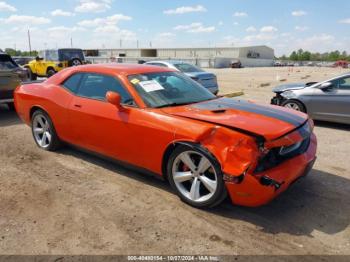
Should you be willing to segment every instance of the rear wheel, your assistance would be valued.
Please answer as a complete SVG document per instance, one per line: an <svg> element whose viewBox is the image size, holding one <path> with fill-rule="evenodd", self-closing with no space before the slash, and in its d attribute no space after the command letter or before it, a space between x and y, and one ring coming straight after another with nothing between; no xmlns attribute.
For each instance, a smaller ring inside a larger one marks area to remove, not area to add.
<svg viewBox="0 0 350 262"><path fill-rule="evenodd" d="M47 76L48 78L54 75L56 72L54 69L50 68L47 70Z"/></svg>
<svg viewBox="0 0 350 262"><path fill-rule="evenodd" d="M58 149L61 145L61 142L58 137L55 130L54 126L49 116L45 112L41 110L36 110L38 111L35 111L32 117L32 133L35 141L38 146L42 149L49 151L54 151Z"/></svg>
<svg viewBox="0 0 350 262"><path fill-rule="evenodd" d="M306 110L303 104L300 102L296 100L288 100L282 103L283 108L284 107L298 111L303 112L304 112L305 114Z"/></svg>
<svg viewBox="0 0 350 262"><path fill-rule="evenodd" d="M226 191L220 166L215 158L205 150L197 146L192 147L186 146L179 146L174 150L169 159L167 166L167 172L169 181L172 187L181 199L183 201L192 206L202 208L212 207L221 203L226 196Z"/></svg>
<svg viewBox="0 0 350 262"><path fill-rule="evenodd" d="M32 72L30 68L27 68L28 72L29 78L31 81L36 81L37 79L37 75L36 74Z"/></svg>
<svg viewBox="0 0 350 262"><path fill-rule="evenodd" d="M69 66L79 66L83 64L81 60L77 58L75 58L69 61Z"/></svg>

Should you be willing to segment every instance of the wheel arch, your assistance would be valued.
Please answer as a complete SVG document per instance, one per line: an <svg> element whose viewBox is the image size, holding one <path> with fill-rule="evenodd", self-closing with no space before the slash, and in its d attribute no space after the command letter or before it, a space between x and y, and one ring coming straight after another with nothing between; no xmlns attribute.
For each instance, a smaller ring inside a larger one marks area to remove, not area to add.
<svg viewBox="0 0 350 262"><path fill-rule="evenodd" d="M215 161L219 166L220 170L222 170L221 167L220 161L205 147L202 144L195 141L187 141L183 140L185 141L175 141L169 144L164 152L162 159L162 174L164 179L167 180L167 164L170 157L173 151L179 146L187 146L204 152L209 155L212 159L211 160Z"/></svg>
<svg viewBox="0 0 350 262"><path fill-rule="evenodd" d="M30 122L32 119L32 117L35 111L40 110L44 112L49 116L50 116L47 111L47 109L46 111L43 107L37 105L33 106L30 108L29 117Z"/></svg>
<svg viewBox="0 0 350 262"><path fill-rule="evenodd" d="M299 99L295 98L291 98L293 99L287 99L282 103L285 103L291 101L295 101L301 103L305 110L305 113L308 113L308 110L305 103Z"/></svg>

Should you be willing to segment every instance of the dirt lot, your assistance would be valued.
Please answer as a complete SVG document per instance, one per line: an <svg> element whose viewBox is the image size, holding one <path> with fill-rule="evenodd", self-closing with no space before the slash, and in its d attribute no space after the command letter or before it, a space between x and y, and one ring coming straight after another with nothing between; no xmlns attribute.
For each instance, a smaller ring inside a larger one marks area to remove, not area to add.
<svg viewBox="0 0 350 262"><path fill-rule="evenodd" d="M216 254L350 254L350 126L316 122L315 130L319 140L318 161L309 176L299 181L285 193L268 205L260 208L248 208L233 206L228 201L211 211L196 210L182 203L165 182L130 170L126 168L68 147L56 153L50 153L39 150L34 144L29 128L21 123L13 112L1 106L0 111L0 254ZM246 99L253 99L265 103L269 102L272 87L284 79L288 82L300 82L324 79L340 73L340 69L294 68L293 72L286 68L261 68L263 69L216 70L223 94L244 89Z"/></svg>

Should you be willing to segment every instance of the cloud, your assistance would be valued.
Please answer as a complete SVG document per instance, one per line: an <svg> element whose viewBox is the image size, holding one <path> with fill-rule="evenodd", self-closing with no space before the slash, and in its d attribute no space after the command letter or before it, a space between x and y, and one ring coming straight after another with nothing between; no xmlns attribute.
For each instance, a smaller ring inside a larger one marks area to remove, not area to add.
<svg viewBox="0 0 350 262"><path fill-rule="evenodd" d="M47 24L51 22L51 20L47 18L43 17L30 16L24 15L11 15L11 16L2 20L7 24L23 24L34 25L38 25Z"/></svg>
<svg viewBox="0 0 350 262"><path fill-rule="evenodd" d="M235 17L246 17L249 15L245 12L236 12L232 15Z"/></svg>
<svg viewBox="0 0 350 262"><path fill-rule="evenodd" d="M341 20L340 19L339 23L346 24L350 24L350 18L345 19Z"/></svg>
<svg viewBox="0 0 350 262"><path fill-rule="evenodd" d="M224 22L223 21L219 21L218 24L219 26L223 26L224 24Z"/></svg>
<svg viewBox="0 0 350 262"><path fill-rule="evenodd" d="M160 33L156 36L160 38L165 38L172 37L176 36L176 34L169 32L163 32L165 33Z"/></svg>
<svg viewBox="0 0 350 262"><path fill-rule="evenodd" d="M260 32L265 33L273 33L278 31L278 29L272 26L265 26L261 28L260 31Z"/></svg>
<svg viewBox="0 0 350 262"><path fill-rule="evenodd" d="M52 17L53 16L62 16L67 17L74 16L75 14L71 12L60 10L62 9L57 9L51 12Z"/></svg>
<svg viewBox="0 0 350 262"><path fill-rule="evenodd" d="M247 28L246 31L247 32L256 32L257 30L255 27L251 26Z"/></svg>
<svg viewBox="0 0 350 262"><path fill-rule="evenodd" d="M163 13L168 15L181 14L197 12L206 12L207 10L204 6L200 5L196 5L198 6L185 6L179 7L175 9L173 9L165 10Z"/></svg>
<svg viewBox="0 0 350 262"><path fill-rule="evenodd" d="M85 28L77 27L69 27L61 26L57 26L55 27L51 27L47 29L48 34L50 38L54 38L59 39L70 37L72 33L81 32L87 31L86 30Z"/></svg>
<svg viewBox="0 0 350 262"><path fill-rule="evenodd" d="M187 25L179 25L173 28L174 30L183 31L190 33L209 33L215 31L216 28L213 26L204 27L202 23L196 22L198 23L194 23Z"/></svg>
<svg viewBox="0 0 350 262"><path fill-rule="evenodd" d="M111 8L111 6L112 0L82 0L78 1L80 2L78 6L76 6L75 10L76 12L89 13L94 13L103 12Z"/></svg>
<svg viewBox="0 0 350 262"><path fill-rule="evenodd" d="M290 14L292 14L292 16L297 16L295 17L303 16L307 15L307 12L302 10L296 10L298 11L294 11Z"/></svg>
<svg viewBox="0 0 350 262"><path fill-rule="evenodd" d="M309 27L305 26L296 26L295 29L297 31L303 32L309 30Z"/></svg>
<svg viewBox="0 0 350 262"><path fill-rule="evenodd" d="M98 35L103 36L107 36L115 39L130 40L134 40L136 39L136 35L134 32L127 30L121 29L115 25L108 25L104 26L101 26L96 28L93 32Z"/></svg>
<svg viewBox="0 0 350 262"><path fill-rule="evenodd" d="M0 4L0 11L8 12L7 11L11 12L15 12L18 10L15 7L10 5L5 2L1 1Z"/></svg>
<svg viewBox="0 0 350 262"><path fill-rule="evenodd" d="M87 27L95 27L105 25L115 25L120 21L128 21L132 20L132 17L121 14L115 14L115 15L104 18L96 18L92 20L85 20L78 22L79 27L80 26Z"/></svg>

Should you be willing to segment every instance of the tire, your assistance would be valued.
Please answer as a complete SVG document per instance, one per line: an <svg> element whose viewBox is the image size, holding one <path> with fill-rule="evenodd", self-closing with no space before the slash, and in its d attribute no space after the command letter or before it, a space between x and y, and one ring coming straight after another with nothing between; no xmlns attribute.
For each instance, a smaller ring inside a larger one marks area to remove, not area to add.
<svg viewBox="0 0 350 262"><path fill-rule="evenodd" d="M15 111L15 106L13 102L11 103L7 103L7 105L10 111Z"/></svg>
<svg viewBox="0 0 350 262"><path fill-rule="evenodd" d="M197 145L191 146L177 146L170 156L167 165L167 177L172 187L182 201L196 208L209 208L220 204L226 197L226 190L220 165L218 162L208 151ZM200 163L204 163L201 166ZM180 176L179 173L183 173Z"/></svg>
<svg viewBox="0 0 350 262"><path fill-rule="evenodd" d="M72 67L73 66L79 66L83 64L81 60L78 58L74 58L69 61L68 62L68 66Z"/></svg>
<svg viewBox="0 0 350 262"><path fill-rule="evenodd" d="M49 78L53 76L56 72L54 69L50 68L47 70L47 77Z"/></svg>
<svg viewBox="0 0 350 262"><path fill-rule="evenodd" d="M296 100L288 100L284 101L281 105L281 106L298 111L306 113L306 109L304 105L300 102Z"/></svg>
<svg viewBox="0 0 350 262"><path fill-rule="evenodd" d="M36 74L32 72L30 68L27 68L29 73L29 79L32 81L36 81L37 79L37 75Z"/></svg>
<svg viewBox="0 0 350 262"><path fill-rule="evenodd" d="M47 113L42 110L37 110L33 113L32 118L32 123L31 125L33 138L39 148L40 148L47 151L55 151L60 148L62 144L56 133L52 120L50 118Z"/></svg>

